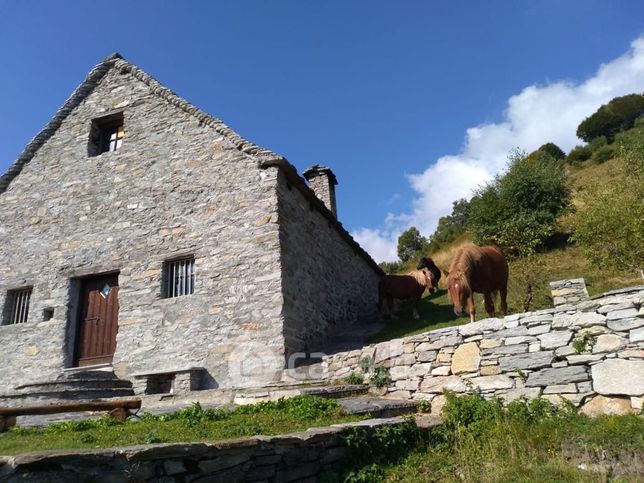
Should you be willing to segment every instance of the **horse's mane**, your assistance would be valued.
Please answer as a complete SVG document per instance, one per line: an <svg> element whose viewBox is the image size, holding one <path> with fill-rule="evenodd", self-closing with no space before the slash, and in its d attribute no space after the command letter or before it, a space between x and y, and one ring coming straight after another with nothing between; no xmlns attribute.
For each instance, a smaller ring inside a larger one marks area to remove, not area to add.
<svg viewBox="0 0 644 483"><path fill-rule="evenodd" d="M414 270L408 273L407 275L412 277L416 279L417 282L421 285L426 287L427 285L427 281L424 269L420 269L422 270Z"/></svg>
<svg viewBox="0 0 644 483"><path fill-rule="evenodd" d="M468 244L460 248L451 262L450 266L449 273L459 277L464 288L471 291L470 281L468 275L480 259L484 257L485 252L484 247L480 247L473 244Z"/></svg>

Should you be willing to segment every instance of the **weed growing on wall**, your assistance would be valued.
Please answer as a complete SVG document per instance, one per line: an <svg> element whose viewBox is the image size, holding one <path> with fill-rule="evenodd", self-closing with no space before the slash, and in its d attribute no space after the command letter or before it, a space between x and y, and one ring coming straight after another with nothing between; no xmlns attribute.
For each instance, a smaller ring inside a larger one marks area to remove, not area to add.
<svg viewBox="0 0 644 483"><path fill-rule="evenodd" d="M364 382L364 376L362 373L358 372L353 372L343 380L348 384L363 384Z"/></svg>
<svg viewBox="0 0 644 483"><path fill-rule="evenodd" d="M580 337L577 338L572 341L572 346L577 354L581 354L587 350L591 350L594 345L596 341L595 337L591 336L591 335L587 333Z"/></svg>
<svg viewBox="0 0 644 483"><path fill-rule="evenodd" d="M380 388L381 387L385 387L391 383L391 378L388 369L380 366L374 368L373 373L370 378L370 382L376 387Z"/></svg>

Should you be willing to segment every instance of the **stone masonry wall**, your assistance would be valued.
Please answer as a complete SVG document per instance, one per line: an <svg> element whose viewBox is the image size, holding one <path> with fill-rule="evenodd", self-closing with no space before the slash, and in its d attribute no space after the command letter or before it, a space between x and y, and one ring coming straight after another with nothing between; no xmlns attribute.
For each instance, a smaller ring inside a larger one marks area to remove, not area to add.
<svg viewBox="0 0 644 483"><path fill-rule="evenodd" d="M299 190L289 184L285 176L281 174L278 181L280 235L282 242L282 258L284 305L284 332L288 353L319 349L328 335L340 324L346 324L356 320L374 317L377 311L379 273L356 251L342 238L338 232L322 214L311 207L310 203Z"/></svg>
<svg viewBox="0 0 644 483"><path fill-rule="evenodd" d="M208 443L147 445L120 449L57 451L24 454L13 457L0 457L0 480L9 482L32 481L66 482L75 481L149 481L180 482L189 481L230 482L261 482L318 481L318 477L329 472L340 473L346 464L347 452L341 436L353 427L360 426L369 431L384 425L399 425L403 418L391 418L341 424L279 436L257 436L249 438Z"/></svg>
<svg viewBox="0 0 644 483"><path fill-rule="evenodd" d="M206 387L260 384L273 377L272 370L284 367L284 340L281 316L282 292L276 188L278 169L258 169L258 162L200 119L155 94L154 88L117 66L107 73L91 93L79 104L0 196L0 309L5 307L7 290L33 286L28 323L0 326L0 393L25 382L53 378L72 365L79 280L81 276L118 271L120 312L114 368L118 375L199 366L207 369ZM195 255L197 277L195 295L166 299L161 295L162 262L180 255ZM121 149L89 158L88 141L92 119L117 110L124 113L125 135ZM260 353L261 363L247 364L249 354ZM43 309L54 308L53 319L44 322Z"/></svg>
<svg viewBox="0 0 644 483"><path fill-rule="evenodd" d="M443 389L461 393L476 389L487 397L498 396L509 401L524 396L530 398L542 397L557 403L566 398L589 415L610 412L622 413L642 408L644 397L644 286L610 292L592 300L561 305L554 308L507 316L503 319L490 318L460 326L441 329L418 335L367 346L362 349L330 355L321 364L329 379L343 378L354 372L362 372L361 367L368 363L388 369L392 381L382 392L397 398L430 400L435 411L439 411L444 403Z"/></svg>

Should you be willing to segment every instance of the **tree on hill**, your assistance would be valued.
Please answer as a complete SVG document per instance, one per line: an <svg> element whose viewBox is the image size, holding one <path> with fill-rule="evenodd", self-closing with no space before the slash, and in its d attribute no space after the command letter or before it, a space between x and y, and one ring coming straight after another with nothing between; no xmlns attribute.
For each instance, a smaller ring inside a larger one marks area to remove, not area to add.
<svg viewBox="0 0 644 483"><path fill-rule="evenodd" d="M440 218L435 232L430 236L429 243L429 250L434 251L453 241L465 231L470 211L470 204L465 198L453 201L453 206L451 214Z"/></svg>
<svg viewBox="0 0 644 483"><path fill-rule="evenodd" d="M579 193L579 206L573 221L573 240L579 243L586 257L601 267L611 266L621 269L637 271L644 279L644 132L640 132L635 135L621 137L622 142L618 148L618 155L624 162L618 169L614 180L608 184L597 180L587 189Z"/></svg>
<svg viewBox="0 0 644 483"><path fill-rule="evenodd" d="M564 151L557 145L551 142L544 144L537 149L533 154L538 153L544 153L548 155L557 160L563 159L566 155Z"/></svg>
<svg viewBox="0 0 644 483"><path fill-rule="evenodd" d="M402 262L407 262L424 251L427 247L428 243L425 237L422 236L417 228L412 226L401 234L398 239L397 250L397 254Z"/></svg>
<svg viewBox="0 0 644 483"><path fill-rule="evenodd" d="M587 142L591 141L595 138L602 136L606 137L609 143L613 141L614 137L618 133L632 128L636 119L644 114L644 95L638 94L632 94L614 98L607 104L603 105L593 114L580 123L576 133L578 137Z"/></svg>
<svg viewBox="0 0 644 483"><path fill-rule="evenodd" d="M470 203L471 208L468 226L476 243L494 243L504 248L509 254L517 256L528 256L541 246L554 231L556 219L569 205L570 193L566 181L564 163L544 153L538 156L527 156L522 153L513 153L510 158L506 174L499 175L489 184L476 192Z"/></svg>

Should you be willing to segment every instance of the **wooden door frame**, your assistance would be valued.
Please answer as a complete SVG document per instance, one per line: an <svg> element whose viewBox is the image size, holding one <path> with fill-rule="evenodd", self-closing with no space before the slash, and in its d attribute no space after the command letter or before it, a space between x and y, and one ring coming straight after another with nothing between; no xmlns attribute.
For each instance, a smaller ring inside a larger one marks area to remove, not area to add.
<svg viewBox="0 0 644 483"><path fill-rule="evenodd" d="M75 278L78 284L77 289L77 304L75 317L74 338L72 356L72 362L71 367L75 368L84 367L92 367L90 366L79 366L79 360L81 344L81 330L83 319L84 302L83 297L87 280L103 277L114 276L118 279L120 274L120 270L111 270L113 271L102 272L85 275ZM103 363L96 365L104 365Z"/></svg>

